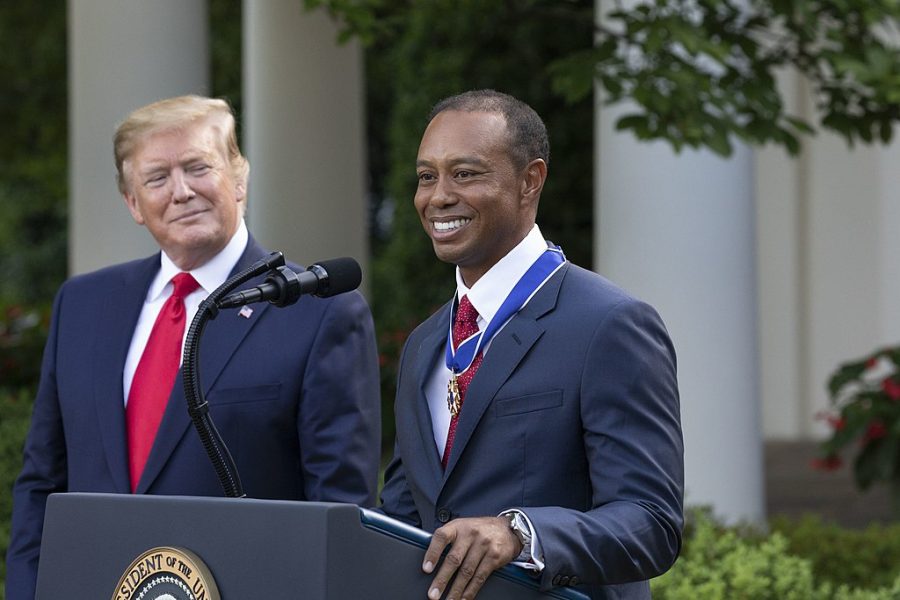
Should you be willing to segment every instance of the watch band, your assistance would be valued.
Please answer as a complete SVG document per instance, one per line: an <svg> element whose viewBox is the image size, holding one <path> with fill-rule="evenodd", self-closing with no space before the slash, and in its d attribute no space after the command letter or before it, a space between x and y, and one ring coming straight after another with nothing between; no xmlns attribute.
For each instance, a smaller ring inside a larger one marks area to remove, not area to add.
<svg viewBox="0 0 900 600"><path fill-rule="evenodd" d="M511 511L504 514L507 519L510 528L522 544L523 548L516 560L521 561L531 561L532 533L528 524L518 511Z"/></svg>

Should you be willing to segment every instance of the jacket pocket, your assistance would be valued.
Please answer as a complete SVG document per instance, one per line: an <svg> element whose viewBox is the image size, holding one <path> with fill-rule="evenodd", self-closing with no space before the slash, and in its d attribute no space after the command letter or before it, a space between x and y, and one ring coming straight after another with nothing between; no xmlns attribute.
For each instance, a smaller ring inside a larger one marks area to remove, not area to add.
<svg viewBox="0 0 900 600"><path fill-rule="evenodd" d="M497 399L494 408L496 416L501 417L527 413L555 408L563 405L563 394L562 390L553 390L551 391L509 398Z"/></svg>
<svg viewBox="0 0 900 600"><path fill-rule="evenodd" d="M281 387L281 384L271 384L267 385L234 388L216 389L211 390L207 396L210 403L214 405L248 403L251 402L269 401L278 399Z"/></svg>

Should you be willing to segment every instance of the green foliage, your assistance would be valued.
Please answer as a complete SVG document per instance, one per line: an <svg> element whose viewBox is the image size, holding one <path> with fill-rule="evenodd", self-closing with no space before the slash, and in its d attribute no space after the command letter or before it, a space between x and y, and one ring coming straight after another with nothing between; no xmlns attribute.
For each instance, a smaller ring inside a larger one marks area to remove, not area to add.
<svg viewBox="0 0 900 600"><path fill-rule="evenodd" d="M0 302L24 302L45 301L51 297L66 274L67 149L66 7L64 1L36 0L32 2L13 2L0 4L0 112L0 120L3 124L3 142L0 146L0 274Z"/></svg>
<svg viewBox="0 0 900 600"><path fill-rule="evenodd" d="M832 426L832 435L822 443L823 460L818 465L828 468L835 468L841 465L840 455L849 448L857 451L853 466L856 483L863 490L878 482L888 482L896 493L900 490L900 347L881 349L863 358L841 365L831 377L828 384L833 412L824 416Z"/></svg>
<svg viewBox="0 0 900 600"><path fill-rule="evenodd" d="M900 581L895 567L877 580L873 577L882 564L869 555L855 556L834 546L827 547L840 553L836 556L826 557L827 550L809 545L829 529L820 522L811 520L795 528L783 523L783 529L767 535L745 528L729 528L718 525L705 511L694 511L690 516L682 555L670 571L651 581L652 596L659 600L693 600L700 597L706 600L880 600L900 597ZM855 562L868 577L857 587L846 584L840 571L846 567L847 562ZM803 549L813 551L820 565L831 564L842 567L836 572L814 569L814 561L803 553ZM900 535L894 532L894 543L900 542ZM792 535L803 541L795 543Z"/></svg>
<svg viewBox="0 0 900 600"><path fill-rule="evenodd" d="M805 0L801 1L771 0L647 0L629 8L610 11L596 29L597 44L554 55L552 89L574 102L591 96L595 80L605 88L607 103L632 100L637 111L618 120L617 128L630 131L640 139L664 139L676 149L706 147L721 155L730 155L734 137L753 143L776 143L795 155L800 149L799 136L814 132L810 123L787 113L776 87L776 74L787 67L798 71L809 81L820 118L819 127L840 133L849 142L891 141L894 123L900 120L900 50L897 39L900 4L895 0ZM422 10L422 1L408 0L388 3L384 0L305 0L307 6L325 6L347 24L342 37L357 35L366 43L392 38L409 25L408 14ZM594 23L592 8L577 2L548 2L522 0L509 10L575 26ZM473 29L468 16L477 15L474 30L478 29L483 10L468 13L461 7L458 25L467 32ZM489 10L502 2L479 3Z"/></svg>
<svg viewBox="0 0 900 600"><path fill-rule="evenodd" d="M900 5L894 0L801 1L757 0L747 3L728 0L672 0L665 2L647 2L626 10L615 10L606 15L599 31L600 43L593 49L561 59L554 67L556 89L571 99L590 94L589 72L604 86L608 103L631 99L639 111L620 120L617 127L631 131L640 139L666 139L676 149L706 147L722 155L730 155L734 136L752 143L774 142L796 155L800 147L798 138L813 131L809 123L786 112L775 84L778 70L794 68L809 81L822 128L833 130L852 142L891 141L894 123L900 120L900 50L896 42Z"/></svg>
<svg viewBox="0 0 900 600"><path fill-rule="evenodd" d="M5 307L0 306L0 389L35 388L39 379L42 354L49 327L50 313L50 305L45 305L41 308L28 308L18 305L10 305Z"/></svg>
<svg viewBox="0 0 900 600"><path fill-rule="evenodd" d="M809 559L816 579L829 581L833 584L864 588L889 587L900 575L900 524L873 524L863 530L844 529L832 523L825 522L818 516L809 515L796 521L783 518L772 519L771 529L788 539L788 552Z"/></svg>
<svg viewBox="0 0 900 600"><path fill-rule="evenodd" d="M241 3L230 0L209 0L210 47L212 96L225 99L230 103L238 121L238 136L242 135L240 124L243 105L242 98L242 10Z"/></svg>
<svg viewBox="0 0 900 600"><path fill-rule="evenodd" d="M0 387L0 413L3 417L0 421L0 600L4 597L6 553L8 547L10 522L12 507L11 493L9 493L22 465L22 450L30 419L32 395L32 390L28 388L14 389Z"/></svg>
<svg viewBox="0 0 900 600"><path fill-rule="evenodd" d="M13 483L22 465L22 449L29 424L33 396L37 386L42 353L49 326L49 307L27 309L17 305L0 307L0 417L0 500L0 582L0 600L4 598L5 558L8 542L12 504L11 491Z"/></svg>

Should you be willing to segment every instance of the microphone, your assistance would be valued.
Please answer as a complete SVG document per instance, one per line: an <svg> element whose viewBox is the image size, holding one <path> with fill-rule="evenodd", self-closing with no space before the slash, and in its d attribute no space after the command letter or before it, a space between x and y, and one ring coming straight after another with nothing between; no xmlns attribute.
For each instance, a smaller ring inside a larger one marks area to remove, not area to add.
<svg viewBox="0 0 900 600"><path fill-rule="evenodd" d="M320 261L301 273L296 273L286 266L282 266L271 272L262 284L250 289L232 293L216 303L219 308L232 308L256 302L267 301L277 306L282 307L295 303L301 295L312 294L324 298L354 290L358 287L361 281L361 269L357 261L349 257Z"/></svg>

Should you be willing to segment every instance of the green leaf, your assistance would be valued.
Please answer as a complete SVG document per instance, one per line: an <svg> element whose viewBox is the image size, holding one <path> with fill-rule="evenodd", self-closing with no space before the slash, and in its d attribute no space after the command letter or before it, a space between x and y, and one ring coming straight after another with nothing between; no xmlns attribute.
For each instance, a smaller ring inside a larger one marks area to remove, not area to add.
<svg viewBox="0 0 900 600"><path fill-rule="evenodd" d="M630 129L646 132L648 127L648 118L642 114L631 114L622 117L616 121L615 130L620 131Z"/></svg>
<svg viewBox="0 0 900 600"><path fill-rule="evenodd" d="M858 361L841 365L835 373L829 378L828 385L828 390L833 400L845 386L850 383L858 380L862 374L866 369L866 361Z"/></svg>

